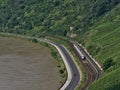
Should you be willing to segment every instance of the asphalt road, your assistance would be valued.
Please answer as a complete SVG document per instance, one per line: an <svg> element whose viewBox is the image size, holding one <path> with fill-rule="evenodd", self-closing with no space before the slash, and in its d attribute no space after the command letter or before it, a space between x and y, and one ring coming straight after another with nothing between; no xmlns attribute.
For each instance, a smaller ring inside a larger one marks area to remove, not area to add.
<svg viewBox="0 0 120 90"><path fill-rule="evenodd" d="M45 41L53 45L53 46L55 45L56 46L61 50L61 52L66 60L68 65L69 65L69 67L72 73L72 79L70 80L70 83L68 82L69 84L66 84L66 81L65 84L61 87L60 90L75 90L76 86L77 86L80 80L80 75L78 70L73 60L67 51L62 45L59 44L57 44L53 42L46 39ZM65 86L66 88L65 89L61 89L61 88L64 87L64 85L66 84L67 86ZM67 74L71 74L71 73L67 73ZM60 52L59 52L60 53ZM65 64L65 63L64 63ZM67 67L67 66L66 66ZM68 78L69 79L69 78Z"/></svg>
<svg viewBox="0 0 120 90"><path fill-rule="evenodd" d="M80 75L78 70L76 66L71 57L63 46L57 44L57 46L61 49L64 54L64 55L66 58L67 59L72 71L72 81L71 82L65 90L74 90L78 84L80 80Z"/></svg>
<svg viewBox="0 0 120 90"><path fill-rule="evenodd" d="M73 44L75 44L78 48L80 52L82 52L85 57L85 60L82 59L77 50L76 51L74 47L73 49L77 55L83 66L85 70L86 74L86 81L82 88L80 89L83 90L87 90L87 89L90 85L91 83L98 79L102 76L102 72L100 68L98 66L92 59L85 51L80 45L76 43L71 43L71 46L73 46ZM71 68L72 74L72 78L71 82L65 90L74 90L76 86L77 86L79 81L80 81L80 76L75 64L74 63L71 57L65 49L64 47L58 44L56 44L62 51L64 55L65 58L67 58L67 60Z"/></svg>
<svg viewBox="0 0 120 90"><path fill-rule="evenodd" d="M97 65L85 51L83 48L84 47L78 46L80 45L76 43L79 48L79 50L83 52L86 58L87 59L83 60L80 58L80 55L78 55L77 51L74 50L76 49L73 49L77 55L82 63L85 69L86 73L86 79L87 77L86 82L81 90L86 90L93 81L101 77L102 75L102 71L101 70ZM71 57L64 47L58 44L53 43L56 45L60 48L65 58L66 58L72 72L72 79L70 83L65 90L74 90L78 84L80 80L80 75L78 70L76 66ZM32 39L32 37L26 37L20 36L18 37L28 38ZM38 41L43 41L44 43L45 40L38 39ZM96 73L95 72L97 72L97 76Z"/></svg>

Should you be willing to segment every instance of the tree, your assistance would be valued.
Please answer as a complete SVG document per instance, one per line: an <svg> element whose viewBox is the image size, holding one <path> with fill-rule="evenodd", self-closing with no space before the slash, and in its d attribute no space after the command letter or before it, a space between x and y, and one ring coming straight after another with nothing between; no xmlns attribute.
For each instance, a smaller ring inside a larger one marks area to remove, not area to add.
<svg viewBox="0 0 120 90"><path fill-rule="evenodd" d="M36 39L32 39L32 42L37 43L38 43L38 40Z"/></svg>
<svg viewBox="0 0 120 90"><path fill-rule="evenodd" d="M108 58L103 64L103 70L106 71L107 69L115 64L115 61L114 63L112 58Z"/></svg>

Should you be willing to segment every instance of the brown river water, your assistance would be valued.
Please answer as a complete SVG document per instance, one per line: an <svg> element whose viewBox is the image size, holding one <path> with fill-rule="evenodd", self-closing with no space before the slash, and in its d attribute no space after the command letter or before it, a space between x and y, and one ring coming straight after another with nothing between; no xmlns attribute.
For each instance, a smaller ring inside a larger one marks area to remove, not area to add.
<svg viewBox="0 0 120 90"><path fill-rule="evenodd" d="M61 78L59 74L59 70L57 67L58 64L57 63L55 59L50 55L50 51L49 49L38 44L35 44L31 42L23 40L11 38L4 37L0 37L0 90L57 90L60 86L60 82L62 78Z"/></svg>

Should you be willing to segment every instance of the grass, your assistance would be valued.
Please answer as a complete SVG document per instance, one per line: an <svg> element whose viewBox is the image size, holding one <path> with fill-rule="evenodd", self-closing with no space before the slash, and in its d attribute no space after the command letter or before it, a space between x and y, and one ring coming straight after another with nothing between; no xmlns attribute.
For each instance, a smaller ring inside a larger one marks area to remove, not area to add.
<svg viewBox="0 0 120 90"><path fill-rule="evenodd" d="M120 5L117 6L117 7L112 10L104 16L97 22L93 28L92 26L90 31L89 31L84 35L85 39L85 47L89 49L90 53L92 53L93 57L102 65L110 58L113 60L114 64L115 65L110 66L104 73L104 76L100 79L92 84L88 90L96 90L97 87L97 90L119 90L120 82L120 73L119 75L120 67L120 35L120 23L118 17L119 19L120 11L117 9L120 9ZM89 46L93 46L95 48L88 48ZM97 52L97 48L99 47L99 49ZM109 16L112 18L107 18ZM96 53L93 53L94 52Z"/></svg>
<svg viewBox="0 0 120 90"><path fill-rule="evenodd" d="M112 58L115 63L116 64L112 66L106 70L105 75L102 79L101 78L99 82L99 80L90 87L90 90L95 90L95 86L99 89L96 89L98 90L113 90L109 88L114 88L114 90L118 90L118 87L117 87L119 83L117 81L115 84L114 80L119 79L120 79L119 77L117 77L115 73L118 73L119 76L118 69L116 72L115 70L119 68L120 70L119 66L120 68L120 60L119 62L120 56L119 58L120 53L119 49L120 49L120 24L120 22L118 27L118 23L116 26L113 22L113 24L103 25L99 27L97 27L97 30L99 30L98 32L90 37L90 43L88 43L90 46L91 41L94 45L100 46L101 48L99 52L95 55L94 56L98 62L100 62L102 65L108 58ZM98 87L97 83L99 84L103 83L104 81L103 87L100 87L100 84ZM107 77L110 78L111 78L109 82L108 81ZM112 73L108 75L107 74L107 73ZM91 31L92 32L95 30ZM116 87L115 85L116 85L117 85Z"/></svg>
<svg viewBox="0 0 120 90"><path fill-rule="evenodd" d="M119 90L120 86L120 76L119 78L120 74L119 71L120 73L120 68L118 68L118 69L112 72L107 74L106 76L99 80L95 82L90 86L89 90L96 90L97 87L97 90ZM104 83L103 84L103 82L104 82Z"/></svg>

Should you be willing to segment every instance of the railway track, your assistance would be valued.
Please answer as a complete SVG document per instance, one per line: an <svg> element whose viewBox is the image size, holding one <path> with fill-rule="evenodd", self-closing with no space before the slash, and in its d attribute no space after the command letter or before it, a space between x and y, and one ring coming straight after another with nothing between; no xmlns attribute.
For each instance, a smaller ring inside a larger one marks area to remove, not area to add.
<svg viewBox="0 0 120 90"><path fill-rule="evenodd" d="M81 89L82 90L86 90L92 82L98 79L102 76L102 72L100 68L98 66L87 53L86 51L85 53L85 51L78 43L74 43L71 42L67 40L63 39L61 39L68 43L78 58L82 64L84 68L86 75L86 81ZM88 57L84 60L83 60L77 51L74 47L74 44L75 44L79 47L78 48L82 50L83 53L84 51L85 58L86 57ZM76 74L73 74L75 79L74 78L74 82L72 79L73 84L70 84L69 87L72 88L70 87L74 88L75 88L75 87L78 82L79 81L75 81L79 78L76 78ZM30 39L34 38L33 37L21 36L20 36L19 37ZM40 39L39 39L39 41L45 41ZM12 35L15 36L17 35ZM69 88L68 90L70 90ZM77 83L74 83L75 82Z"/></svg>
<svg viewBox="0 0 120 90"><path fill-rule="evenodd" d="M96 80L96 73L94 69L90 63L86 60L86 58L83 60L76 49L73 47L73 49L77 57L78 57L84 68L86 76L86 80L84 84L81 89L82 90L86 90L93 81Z"/></svg>
<svg viewBox="0 0 120 90"><path fill-rule="evenodd" d="M86 74L86 81L84 85L81 89L82 90L86 90L89 86L96 78L96 74L94 70L91 65L87 62L86 62L81 63L85 66L84 67ZM82 61L81 60L81 62L82 62Z"/></svg>
<svg viewBox="0 0 120 90"><path fill-rule="evenodd" d="M68 41L68 40L61 38L59 39L61 39L68 43L73 51L74 51L75 55L77 56L79 60L82 64L84 68L86 76L86 80L84 84L81 89L82 90L87 90L91 83L98 79L102 76L102 71L100 67L99 69L99 67L92 59L83 48L82 46L81 46L77 43ZM75 49L74 45L76 45L80 51L81 52L84 54L85 58L83 61L83 59L79 53L78 50Z"/></svg>
<svg viewBox="0 0 120 90"><path fill-rule="evenodd" d="M83 46L81 46L77 43L71 43L71 46L76 54L76 55L79 59L83 66L86 74L86 81L82 88L80 89L83 90L87 90L91 83L98 79L102 76L102 72L98 65L97 65L87 53L88 52L84 52L86 51L81 47ZM84 55L85 59L81 58L84 56L81 57L81 56L78 51L78 49L77 51L78 48L80 52ZM77 49L73 47L75 46L74 45L78 46L77 47Z"/></svg>

